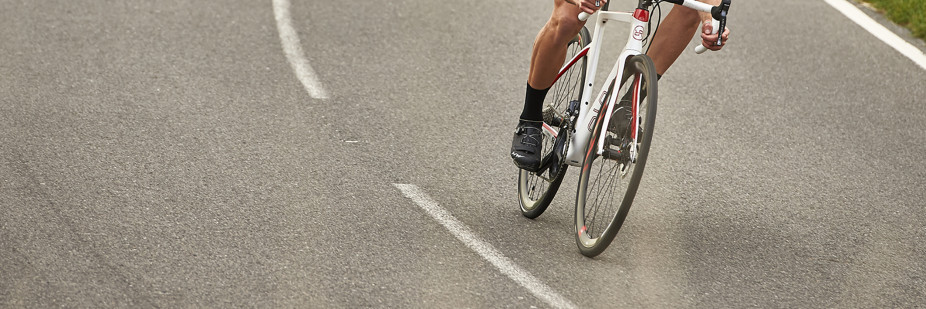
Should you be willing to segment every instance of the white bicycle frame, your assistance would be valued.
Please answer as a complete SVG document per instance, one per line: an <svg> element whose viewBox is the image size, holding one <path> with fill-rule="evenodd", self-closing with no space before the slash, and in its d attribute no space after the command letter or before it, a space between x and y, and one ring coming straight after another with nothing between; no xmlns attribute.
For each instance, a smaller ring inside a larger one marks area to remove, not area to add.
<svg viewBox="0 0 926 309"><path fill-rule="evenodd" d="M617 96L611 95L606 105L602 102L607 95L608 88L615 79L624 80L624 68L628 58L643 53L643 41L648 29L649 11L638 9L634 12L598 11L591 42L565 65L560 71L559 77L580 59L587 56L586 73L580 105L578 120L575 126L575 134L572 139L566 155L566 163L573 166L581 166L586 156L591 135L597 123L599 116L603 115L603 127L608 127ZM599 59L604 25L611 20L629 23L631 29L627 43L602 86L595 100L590 101ZM692 0L684 0L681 4L687 7L704 12L711 12L712 6L708 4ZM604 150L604 133L599 138L596 154L601 155ZM635 83L632 90L637 98L641 87L640 83ZM631 147L631 159L636 158L636 147ZM577 17L581 20L587 19L589 15L583 12ZM543 126L553 136L557 135L550 126ZM634 146L637 141L638 132L633 132ZM601 114L602 105L607 106L607 111ZM703 46L699 46L697 53L703 52ZM620 85L615 83L615 90L619 90ZM633 110L638 111L640 106L634 106ZM632 100L638 105L640 100ZM715 19L715 32L717 28ZM632 116L637 120L637 115Z"/></svg>

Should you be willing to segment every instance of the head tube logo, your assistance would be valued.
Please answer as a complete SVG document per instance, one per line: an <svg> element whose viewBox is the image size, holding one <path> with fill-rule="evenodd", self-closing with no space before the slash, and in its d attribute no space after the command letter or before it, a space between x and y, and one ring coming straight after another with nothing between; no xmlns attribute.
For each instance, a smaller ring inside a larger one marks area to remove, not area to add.
<svg viewBox="0 0 926 309"><path fill-rule="evenodd" d="M644 27L639 25L635 27L633 33L633 38L636 40L640 41L643 39Z"/></svg>

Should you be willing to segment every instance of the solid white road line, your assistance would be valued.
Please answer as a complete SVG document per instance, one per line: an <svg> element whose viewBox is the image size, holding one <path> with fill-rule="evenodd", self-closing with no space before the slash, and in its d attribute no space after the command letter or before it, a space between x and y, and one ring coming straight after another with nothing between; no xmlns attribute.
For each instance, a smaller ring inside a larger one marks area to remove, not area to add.
<svg viewBox="0 0 926 309"><path fill-rule="evenodd" d="M489 244L470 231L465 225L453 217L450 213L440 206L416 186L409 184L393 184L407 197L413 201L421 208L453 234L457 239L476 252L501 272L525 288L538 298L556 308L576 308L572 303L513 262Z"/></svg>
<svg viewBox="0 0 926 309"><path fill-rule="evenodd" d="M926 70L926 55L920 50L883 26L871 18L852 4L844 0L824 0L830 5L879 39L895 49L905 56L911 59L922 68Z"/></svg>
<svg viewBox="0 0 926 309"><path fill-rule="evenodd" d="M294 71L300 81L311 97L318 99L327 99L328 95L319 82L314 71L305 57L301 45L298 35L292 24L289 10L290 6L289 0L273 0L273 8L279 34L284 52Z"/></svg>

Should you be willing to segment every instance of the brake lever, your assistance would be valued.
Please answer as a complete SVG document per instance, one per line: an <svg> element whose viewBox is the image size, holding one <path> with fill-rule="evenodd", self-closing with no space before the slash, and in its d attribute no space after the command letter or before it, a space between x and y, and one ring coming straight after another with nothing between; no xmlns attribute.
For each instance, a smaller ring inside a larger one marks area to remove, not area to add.
<svg viewBox="0 0 926 309"><path fill-rule="evenodd" d="M711 34L719 34L717 42L714 44L717 46L721 46L723 43L722 39L722 35L725 30L726 24L726 19L729 9L732 0L723 0L720 5L716 6L711 9L712 23L712 30ZM708 48L702 45L697 45L695 48L695 53L700 54L708 50Z"/></svg>
<svg viewBox="0 0 926 309"><path fill-rule="evenodd" d="M712 17L719 21L719 26L717 29L718 36L718 40L716 44L718 46L722 46L722 36L725 30L726 22L726 18L731 4L731 0L723 0L720 5L712 9Z"/></svg>

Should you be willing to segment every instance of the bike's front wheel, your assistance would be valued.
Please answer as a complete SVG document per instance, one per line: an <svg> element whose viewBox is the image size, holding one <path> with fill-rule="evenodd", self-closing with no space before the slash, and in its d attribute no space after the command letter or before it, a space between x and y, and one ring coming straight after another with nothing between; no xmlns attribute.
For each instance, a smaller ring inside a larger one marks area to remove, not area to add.
<svg viewBox="0 0 926 309"><path fill-rule="evenodd" d="M518 184L518 194L520 208L523 216L534 219L543 213L552 201L562 181L567 166L554 154L554 150L565 152L563 145L567 145L571 133L567 126L568 111L572 101L577 101L581 99L586 69L586 57L582 56L575 62L570 61L581 53L585 46L589 44L589 31L585 27L567 44L567 54L565 58L565 69L550 89L543 105L544 122L543 129L542 154L546 167L538 173L523 170L519 170ZM558 139L561 147L556 147Z"/></svg>
<svg viewBox="0 0 926 309"><path fill-rule="evenodd" d="M620 86L609 94L622 98L613 109L610 123L606 128L603 117L599 117L591 136L579 179L575 210L576 236L577 244L582 254L589 257L597 256L608 247L621 227L628 213L641 179L652 137L656 112L657 86L657 75L651 59L645 55L637 55L628 59ZM608 106L602 106L601 110L604 114ZM611 101L608 96L604 102Z"/></svg>

